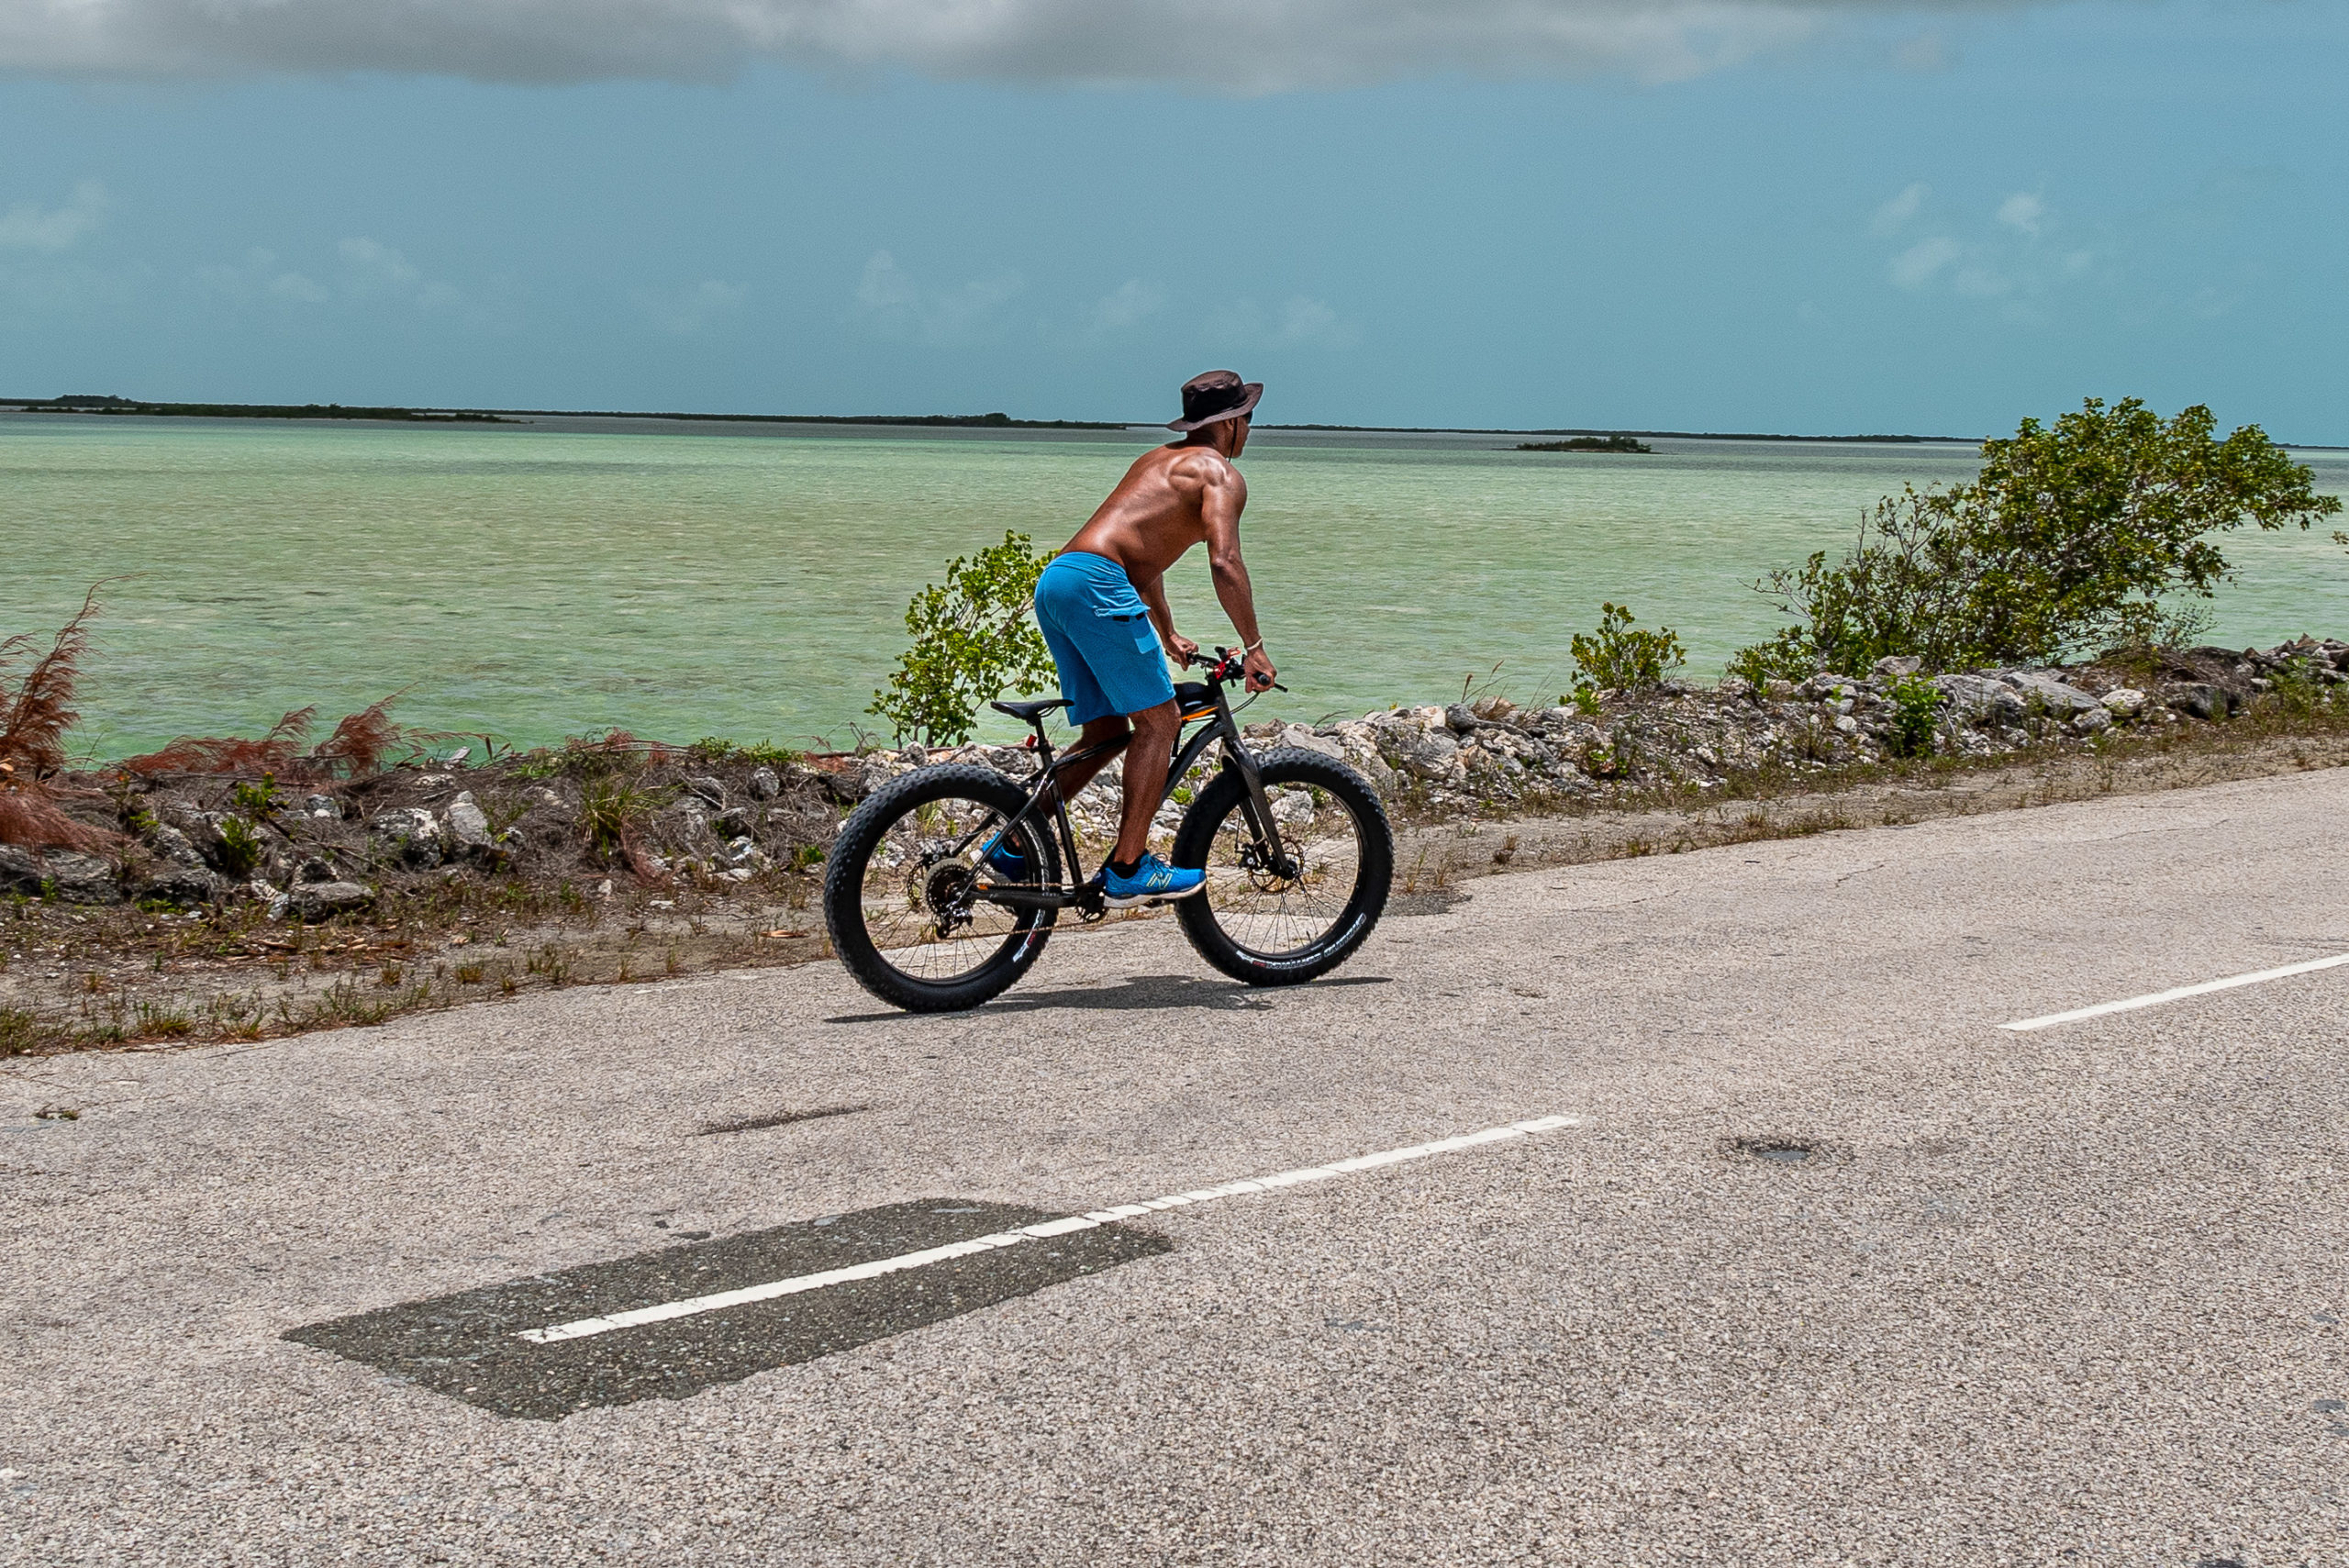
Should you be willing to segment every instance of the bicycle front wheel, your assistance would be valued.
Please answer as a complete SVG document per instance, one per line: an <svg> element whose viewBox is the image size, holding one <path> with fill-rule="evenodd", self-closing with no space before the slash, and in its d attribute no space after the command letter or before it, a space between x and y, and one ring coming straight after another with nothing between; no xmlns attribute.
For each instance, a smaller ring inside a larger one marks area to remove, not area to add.
<svg viewBox="0 0 2349 1568"><path fill-rule="evenodd" d="M1012 908L974 897L978 886L1005 877L983 860L1002 828L1025 806L1026 793L1006 776L974 764L948 764L904 775L869 795L846 821L829 856L824 889L825 917L836 953L855 978L881 1000L913 1012L961 1011L989 1000L1016 982L1039 957L1056 915L1052 909ZM1025 861L1020 882L1057 886L1061 870L1052 837L1032 816L1006 835L1005 846Z"/></svg>
<svg viewBox="0 0 2349 1568"><path fill-rule="evenodd" d="M1273 808L1277 845L1259 845L1248 821L1246 784L1229 764L1200 792L1177 829L1173 863L1208 872L1205 889L1175 905L1185 934L1203 957L1226 974L1252 984L1277 985L1309 981L1336 968L1363 943L1383 912L1392 879L1392 834L1373 786L1346 764L1309 750L1273 749L1257 759L1259 771Z"/></svg>

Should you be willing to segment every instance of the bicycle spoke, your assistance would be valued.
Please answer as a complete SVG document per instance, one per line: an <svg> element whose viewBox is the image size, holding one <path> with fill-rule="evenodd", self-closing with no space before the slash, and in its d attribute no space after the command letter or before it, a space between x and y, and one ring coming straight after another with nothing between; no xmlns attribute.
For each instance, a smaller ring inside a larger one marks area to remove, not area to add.
<svg viewBox="0 0 2349 1568"><path fill-rule="evenodd" d="M998 879L982 859L1004 819L1002 813L981 802L943 799L923 803L890 826L867 864L863 904L866 930L884 962L909 979L931 983L952 982L978 969L1026 928L1027 913L973 897L976 885ZM1013 840L1036 863L1032 825L1021 824Z"/></svg>
<svg viewBox="0 0 2349 1568"><path fill-rule="evenodd" d="M1275 824L1282 842L1274 864L1258 851L1243 813L1236 809L1219 826L1207 862L1207 899L1218 924L1234 943L1256 954L1274 958L1302 951L1319 941L1336 926L1352 899L1360 874L1362 827L1343 805L1329 797L1316 804L1308 791L1281 792L1275 798Z"/></svg>

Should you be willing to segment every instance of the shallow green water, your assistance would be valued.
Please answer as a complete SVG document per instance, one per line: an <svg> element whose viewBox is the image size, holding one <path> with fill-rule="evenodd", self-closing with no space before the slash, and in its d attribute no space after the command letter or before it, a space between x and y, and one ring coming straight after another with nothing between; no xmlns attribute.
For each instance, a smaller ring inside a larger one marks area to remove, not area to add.
<svg viewBox="0 0 2349 1568"><path fill-rule="evenodd" d="M601 428L461 429L15 417L0 419L0 632L53 628L93 580L113 576L84 691L83 746L115 755L184 733L249 733L308 703L334 716L402 687L409 720L537 742L613 724L657 737L846 740L901 645L904 602L950 558L1019 528L1054 546L1074 531L1151 436L776 435ZM1971 448L1661 442L1654 457L1518 454L1501 438L1333 438L1263 433L1243 460L1252 493L1243 537L1293 717L1456 695L1470 677L1522 697L1555 694L1570 673L1565 643L1610 598L1679 630L1700 674L1776 622L1746 584L1767 568L1845 541L1860 509L1887 490L1965 476ZM2220 601L2219 639L2238 644L2349 628L2349 559L2322 537L2234 535L2242 578ZM1204 644L1229 637L1197 551L1173 574L1178 618ZM2349 460L2316 455L2325 486L2349 490Z"/></svg>

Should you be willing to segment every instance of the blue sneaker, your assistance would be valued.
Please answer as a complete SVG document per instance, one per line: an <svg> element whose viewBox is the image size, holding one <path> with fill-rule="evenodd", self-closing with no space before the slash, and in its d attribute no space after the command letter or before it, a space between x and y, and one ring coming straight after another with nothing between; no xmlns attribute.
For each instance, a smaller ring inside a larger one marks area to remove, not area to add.
<svg viewBox="0 0 2349 1568"><path fill-rule="evenodd" d="M1121 876L1112 867L1105 867L1101 874L1106 905L1112 908L1129 907L1154 901L1171 900L1198 894L1205 884L1204 870L1172 868L1153 853L1145 853L1130 876Z"/></svg>
<svg viewBox="0 0 2349 1568"><path fill-rule="evenodd" d="M982 862L998 883L1020 883L1031 880L1029 858L1008 846L1000 835L982 854Z"/></svg>

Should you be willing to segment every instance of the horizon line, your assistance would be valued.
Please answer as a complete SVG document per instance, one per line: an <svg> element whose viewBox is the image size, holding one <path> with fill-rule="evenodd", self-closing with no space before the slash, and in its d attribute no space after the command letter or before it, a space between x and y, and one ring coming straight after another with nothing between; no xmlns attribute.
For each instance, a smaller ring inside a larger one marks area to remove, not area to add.
<svg viewBox="0 0 2349 1568"><path fill-rule="evenodd" d="M1140 430L1165 428L1158 420L1017 419L1001 411L967 415L846 415L763 414L640 410L464 407L451 406L204 403L133 399L96 395L63 395L46 398L0 397L0 412L111 414L121 416L370 420L429 422L546 417L666 420L685 422L951 428ZM1505 436L1623 436L1657 439L1798 443L1979 444L1996 437L1901 433L1811 434L1587 427L1525 428L1431 426L1401 427L1310 422L1255 425L1261 430L1375 434L1444 434ZM2278 448L2311 451L2349 451L2349 444L2275 440Z"/></svg>

